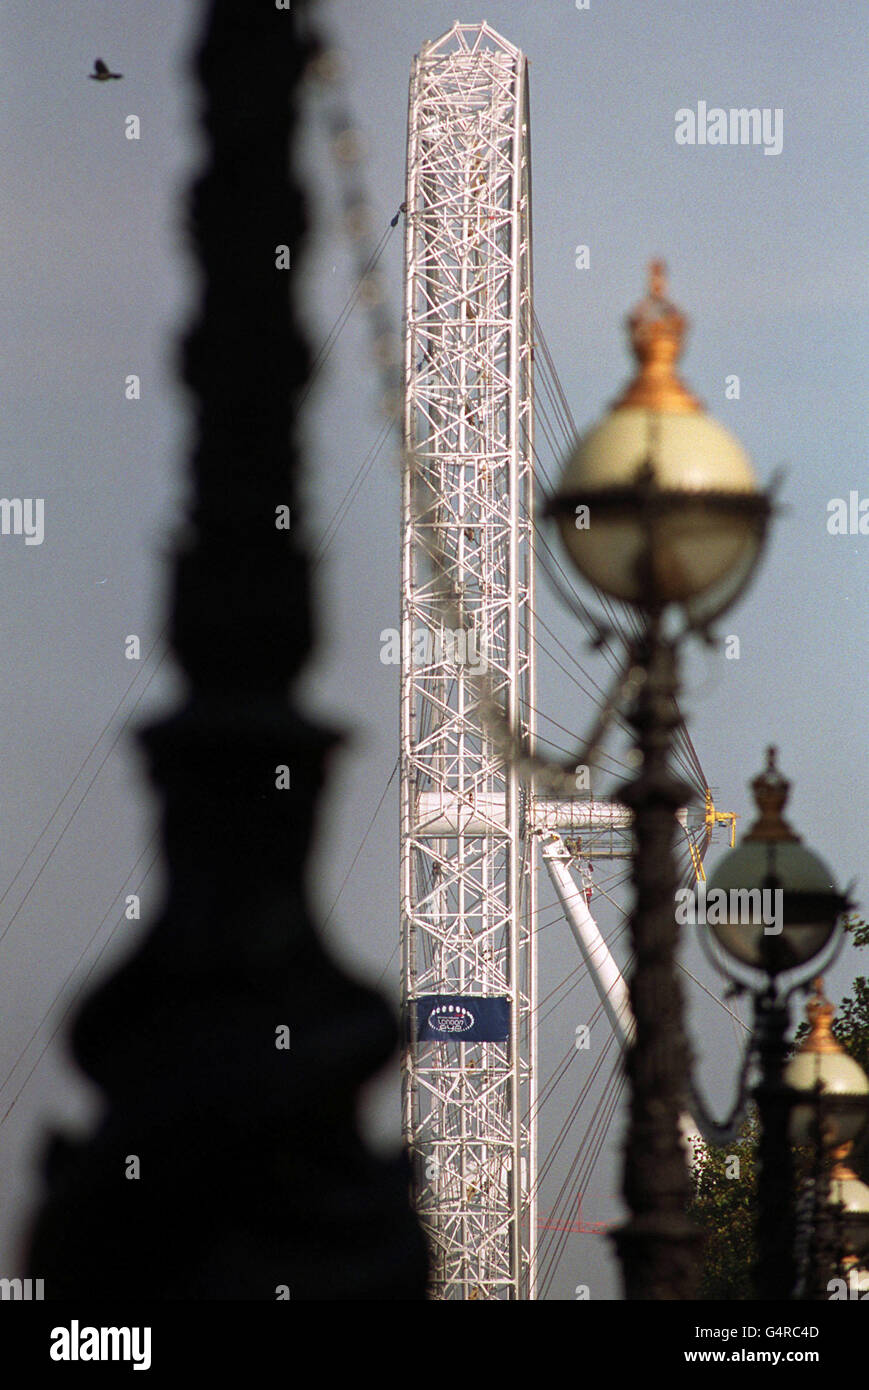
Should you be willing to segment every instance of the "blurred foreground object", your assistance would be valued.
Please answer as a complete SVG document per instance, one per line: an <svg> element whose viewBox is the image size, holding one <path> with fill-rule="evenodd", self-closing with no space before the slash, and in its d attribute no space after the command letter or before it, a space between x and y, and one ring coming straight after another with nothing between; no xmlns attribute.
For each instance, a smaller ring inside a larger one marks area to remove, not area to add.
<svg viewBox="0 0 869 1390"><path fill-rule="evenodd" d="M134 956L87 1000L74 1025L74 1056L107 1095L107 1110L98 1131L82 1145L55 1139L48 1163L49 1190L35 1225L29 1259L52 1299L75 1296L181 1299L405 1299L425 1296L426 1264L423 1241L409 1204L406 1164L375 1159L361 1142L356 1116L361 1085L386 1061L398 1043L395 1019L380 996L349 979L325 954L306 904L304 872L327 755L338 739L296 714L286 694L312 647L308 560L295 525L299 457L291 405L311 360L295 314L296 261L305 229L304 201L288 165L298 122L298 90L313 47L304 27L305 3L286 11L241 0L213 0L198 61L206 165L193 186L189 221L202 276L201 310L183 346L183 374L195 400L190 521L177 549L171 643L189 684L185 707L145 732L144 742L164 806L163 829L169 879L166 909ZM277 268L282 244L293 251L290 275ZM239 82L239 72L256 72L256 82Z"/></svg>

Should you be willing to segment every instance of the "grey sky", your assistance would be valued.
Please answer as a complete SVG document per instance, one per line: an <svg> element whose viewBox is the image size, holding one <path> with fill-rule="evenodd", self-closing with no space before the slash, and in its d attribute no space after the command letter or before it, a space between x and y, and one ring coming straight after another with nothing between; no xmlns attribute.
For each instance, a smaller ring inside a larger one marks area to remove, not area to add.
<svg viewBox="0 0 869 1390"><path fill-rule="evenodd" d="M647 4L594 0L586 13L565 0L536 5L490 1L463 21L486 19L531 58L535 303L580 429L596 420L629 373L622 318L643 292L646 260L659 253L669 261L671 295L693 320L683 375L717 417L740 437L763 479L786 462L785 503L760 577L723 627L741 638L741 660L691 655L684 706L701 761L724 809L748 813L746 785L773 740L794 786L792 821L844 881L866 877L866 582L869 536L829 536L826 503L855 489L869 497L865 447L866 386L865 9L856 3ZM0 121L3 131L0 389L3 495L45 497L44 545L0 536L4 757L2 895L139 668L124 659L123 637L136 632L147 652L164 625L165 545L182 495L187 416L172 374L172 346L192 293L177 200L197 156L184 68L189 21L202 7L165 0L46 4L7 0L0 18ZM354 734L328 795L312 885L325 915L331 907L397 757L398 671L379 662L379 632L398 617L398 485L394 458L382 454L318 572L320 648L305 700ZM114 749L0 946L0 1083L4 1080L108 911L109 916L73 975L73 985L120 920L129 873L150 837L152 808L128 737ZM350 61L347 96L368 138L367 180L376 236L402 201L408 73L413 54L457 19L454 1L335 0L321 16ZM308 412L312 538L320 535L381 426L364 320L353 316ZM389 795L329 925L330 939L353 967L396 987L397 810ZM0 1130L0 1274L11 1275L31 1153L48 1119L84 1112L85 1093L52 1045ZM317 181L309 256L291 273L303 275L315 343L328 333L356 279L339 226L339 184L314 111L305 163ZM770 158L760 148L677 147L673 113L703 100L710 105L783 108L783 153ZM732 1029L696 990L691 1017L708 1087L722 1104L738 1059ZM585 1276L595 1298L614 1294L611 1262L594 1236L573 1237L556 1292L566 1298ZM1 933L117 732L118 718L0 910ZM594 715L572 684L541 659L541 706L579 736ZM549 1026L544 1048L552 1062L593 1003L586 985ZM575 962L567 928L554 924L541 937L544 979L559 980ZM611 1217L618 1176L611 1147L590 1184L586 1215ZM1 1116L25 1080L70 994L67 989L0 1094ZM543 617L594 671L570 617L540 584ZM375 1088L369 1113L381 1134L395 1131L394 1075ZM401 230L383 257L397 323L401 305ZM126 77L104 86L86 80L97 53ZM172 678L164 665L136 715L169 697ZM142 893L146 919L160 902L158 868ZM857 972L853 955L835 969L834 994ZM126 373L142 376L142 401L124 401ZM740 374L741 400L724 400L724 376ZM141 116L142 139L124 139L126 114ZM147 684L154 660L137 679L119 719ZM591 270L574 268L574 247L589 244ZM104 961L138 929L119 926Z"/></svg>

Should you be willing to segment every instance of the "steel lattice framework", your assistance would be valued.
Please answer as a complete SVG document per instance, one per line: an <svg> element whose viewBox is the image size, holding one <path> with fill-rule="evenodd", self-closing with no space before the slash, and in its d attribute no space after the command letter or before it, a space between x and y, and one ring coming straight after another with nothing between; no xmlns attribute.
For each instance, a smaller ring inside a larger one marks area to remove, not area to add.
<svg viewBox="0 0 869 1390"><path fill-rule="evenodd" d="M531 1023L536 984L533 937L536 887L524 788L493 750L481 717L479 684L472 674L485 663L491 686L514 727L533 731L532 416L531 254L527 66L522 53L485 25L457 25L414 60L410 87L406 216L406 464L403 495L401 743L401 911L403 1002L409 1029L403 1065L404 1128L414 1162L417 1207L431 1235L434 1298L532 1298L535 1231L534 1033ZM491 1041L418 1041L418 1000L434 995L508 1000L508 1036ZM444 583L461 596L461 625L447 631L442 598Z"/></svg>

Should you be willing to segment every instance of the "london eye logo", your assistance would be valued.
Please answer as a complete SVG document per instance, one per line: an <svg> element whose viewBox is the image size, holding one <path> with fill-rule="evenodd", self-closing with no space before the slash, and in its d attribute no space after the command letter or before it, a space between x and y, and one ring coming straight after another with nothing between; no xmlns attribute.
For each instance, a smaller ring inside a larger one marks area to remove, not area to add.
<svg viewBox="0 0 869 1390"><path fill-rule="evenodd" d="M442 1042L455 1041L460 1043L505 1042L510 1036L510 1005L507 996L448 995L447 994L421 996L412 1002L415 1010L417 1040L423 1042Z"/></svg>
<svg viewBox="0 0 869 1390"><path fill-rule="evenodd" d="M455 1004L446 1004L435 1007L428 1015L428 1027L434 1032L444 1034L459 1034L467 1032L473 1028L475 1020L471 1011L463 1006Z"/></svg>

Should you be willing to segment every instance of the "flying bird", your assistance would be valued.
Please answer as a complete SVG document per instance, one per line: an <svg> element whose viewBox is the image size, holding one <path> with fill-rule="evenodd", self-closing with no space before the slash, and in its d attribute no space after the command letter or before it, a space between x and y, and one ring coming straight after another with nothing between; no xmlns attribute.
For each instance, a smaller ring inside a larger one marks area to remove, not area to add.
<svg viewBox="0 0 869 1390"><path fill-rule="evenodd" d="M105 62L100 58L96 58L94 65L94 72L89 74L90 79L103 82L113 79L118 80L122 78L123 74L111 72Z"/></svg>

